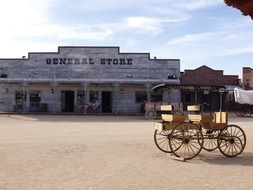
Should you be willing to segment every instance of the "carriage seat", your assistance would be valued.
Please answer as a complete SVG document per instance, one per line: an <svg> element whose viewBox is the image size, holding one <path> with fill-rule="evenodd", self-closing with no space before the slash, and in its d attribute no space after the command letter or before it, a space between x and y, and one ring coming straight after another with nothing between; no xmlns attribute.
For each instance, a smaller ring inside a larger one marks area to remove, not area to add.
<svg viewBox="0 0 253 190"><path fill-rule="evenodd" d="M227 112L214 112L214 116L212 122L210 124L210 128L213 129L222 129L227 126L228 122L228 116Z"/></svg>
<svg viewBox="0 0 253 190"><path fill-rule="evenodd" d="M156 122L155 125L155 129L160 130L171 130L176 126L179 124L183 123L185 120L185 116L181 114L174 114L172 113L173 109L173 105L162 105L161 107L162 115L161 113L162 121L163 122Z"/></svg>
<svg viewBox="0 0 253 190"><path fill-rule="evenodd" d="M215 112L212 114L206 115L202 114L195 116L191 116L193 119L190 120L197 124L201 124L202 127L206 129L222 129L227 126L228 121L228 117L227 112Z"/></svg>
<svg viewBox="0 0 253 190"><path fill-rule="evenodd" d="M173 105L162 105L161 104L160 109L163 115L164 114L166 113L167 114L172 114L173 109Z"/></svg>
<svg viewBox="0 0 253 190"><path fill-rule="evenodd" d="M217 123L223 123L227 124L228 120L228 116L227 112L215 112L214 115L214 122Z"/></svg>
<svg viewBox="0 0 253 190"><path fill-rule="evenodd" d="M214 117L210 114L205 114L201 113L200 109L200 105L190 105L188 106L187 107L187 111L189 112L188 117L188 118L191 122L198 123L208 123L212 122L213 118Z"/></svg>
<svg viewBox="0 0 253 190"><path fill-rule="evenodd" d="M162 105L161 107L161 111L164 111L162 112L166 111L168 113L164 114L165 113L161 114L161 115L163 122L184 122L185 118L185 116L181 114L172 114L173 109L173 105Z"/></svg>
<svg viewBox="0 0 253 190"><path fill-rule="evenodd" d="M202 120L202 115L200 113L200 106L198 105L188 105L187 108L188 113L189 111L188 118L189 120L193 122L200 122L201 118Z"/></svg>

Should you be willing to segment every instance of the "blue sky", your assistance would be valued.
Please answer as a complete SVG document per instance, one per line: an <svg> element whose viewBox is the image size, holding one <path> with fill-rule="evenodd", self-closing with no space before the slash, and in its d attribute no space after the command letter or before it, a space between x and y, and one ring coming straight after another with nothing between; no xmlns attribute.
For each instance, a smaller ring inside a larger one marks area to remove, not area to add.
<svg viewBox="0 0 253 190"><path fill-rule="evenodd" d="M0 39L1 43L0 50L0 58L17 58L21 57L29 52L36 52L57 51L57 47L62 45L113 46L120 46L122 52L150 52L152 57L163 58L179 58L181 61L181 70L188 69L193 69L202 65L206 65L214 69L220 69L224 70L225 74L236 74L241 76L242 66L248 66L253 67L253 21L248 17L242 16L239 10L226 6L222 0L119 0L45 0L41 1L33 0L10 0L1 2L0 13L1 32Z"/></svg>

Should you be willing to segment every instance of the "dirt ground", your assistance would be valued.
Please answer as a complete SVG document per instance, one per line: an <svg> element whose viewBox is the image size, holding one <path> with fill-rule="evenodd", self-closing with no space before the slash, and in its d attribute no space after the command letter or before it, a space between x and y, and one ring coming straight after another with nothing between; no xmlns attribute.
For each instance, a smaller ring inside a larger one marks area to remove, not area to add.
<svg viewBox="0 0 253 190"><path fill-rule="evenodd" d="M196 190L203 189L243 190L253 189L253 118L238 118L230 115L229 121L242 127L247 135L247 144L243 153L234 159L225 157L217 150L210 152L202 151L199 156L192 160L185 162L181 162L158 150L153 141L154 125L152 121L148 121L140 116L74 116L68 115L62 116L40 115L0 115L0 190L99 190L129 190L178 189Z"/></svg>

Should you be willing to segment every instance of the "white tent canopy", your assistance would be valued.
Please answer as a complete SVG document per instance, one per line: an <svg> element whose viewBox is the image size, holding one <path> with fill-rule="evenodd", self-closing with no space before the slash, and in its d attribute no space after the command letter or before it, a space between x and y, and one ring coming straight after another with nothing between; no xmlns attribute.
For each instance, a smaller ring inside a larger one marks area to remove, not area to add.
<svg viewBox="0 0 253 190"><path fill-rule="evenodd" d="M246 90L235 88L234 91L235 101L241 104L249 104L253 105L253 90Z"/></svg>

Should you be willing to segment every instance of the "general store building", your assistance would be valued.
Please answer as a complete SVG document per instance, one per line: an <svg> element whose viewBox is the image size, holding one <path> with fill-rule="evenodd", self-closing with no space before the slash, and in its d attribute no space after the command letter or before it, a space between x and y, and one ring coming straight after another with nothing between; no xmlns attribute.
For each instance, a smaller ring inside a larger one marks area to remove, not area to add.
<svg viewBox="0 0 253 190"><path fill-rule="evenodd" d="M170 85L179 84L180 70L180 59L151 59L149 53L121 53L119 47L94 47L64 46L58 48L58 52L39 52L29 53L27 58L17 59L0 59L0 112L39 112L60 113L64 112L71 113L136 113L141 111L142 104L146 101L156 101L175 102L180 101L180 92L177 88L168 91L152 92L152 87L158 84L164 83Z"/></svg>

